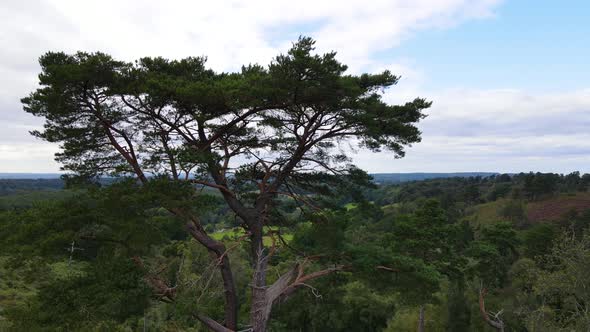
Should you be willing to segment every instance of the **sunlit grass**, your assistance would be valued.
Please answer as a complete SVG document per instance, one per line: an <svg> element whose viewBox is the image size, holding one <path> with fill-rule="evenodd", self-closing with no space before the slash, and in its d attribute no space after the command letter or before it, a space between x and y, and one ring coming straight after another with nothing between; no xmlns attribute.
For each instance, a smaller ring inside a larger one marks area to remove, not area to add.
<svg viewBox="0 0 590 332"><path fill-rule="evenodd" d="M226 239L231 241L236 240L245 234L244 228L239 227L234 227L236 228L227 229L211 233L210 235L216 240L222 240ZM281 232L281 236L286 242L290 242L293 238L293 234L289 233L285 233ZM264 236L263 241L265 246L272 245L272 240L270 236ZM277 231L279 228L275 226L271 227L265 227L265 234L269 230Z"/></svg>

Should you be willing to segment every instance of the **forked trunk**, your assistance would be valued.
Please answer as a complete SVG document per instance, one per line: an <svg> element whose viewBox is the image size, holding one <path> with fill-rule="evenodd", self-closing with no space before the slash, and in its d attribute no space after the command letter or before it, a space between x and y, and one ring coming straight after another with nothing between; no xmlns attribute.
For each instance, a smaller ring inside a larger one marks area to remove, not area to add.
<svg viewBox="0 0 590 332"><path fill-rule="evenodd" d="M261 332L265 331L272 307L272 303L268 303L267 295L266 282L267 256L265 256L262 248L261 247L256 256L256 260L253 277L252 284L251 320L252 327L252 331L257 332Z"/></svg>
<svg viewBox="0 0 590 332"><path fill-rule="evenodd" d="M253 332L262 332L266 331L271 312L274 299L272 297L271 291L275 285L267 286L267 274L268 262L273 253L275 248L265 249L263 241L263 227L261 222L250 222L251 254L254 260L253 265L254 270L252 280L252 288L251 313L250 321Z"/></svg>
<svg viewBox="0 0 590 332"><path fill-rule="evenodd" d="M289 287L293 287L293 283L297 278L299 270L299 265L295 265L292 269L282 275L271 285L267 285L266 280L266 275L269 257L271 257L273 248L267 254L264 250L261 243L260 248L256 255L256 263L254 267L254 271L252 289L251 315L250 320L253 332L266 332L273 305L279 302L281 297L286 293Z"/></svg>

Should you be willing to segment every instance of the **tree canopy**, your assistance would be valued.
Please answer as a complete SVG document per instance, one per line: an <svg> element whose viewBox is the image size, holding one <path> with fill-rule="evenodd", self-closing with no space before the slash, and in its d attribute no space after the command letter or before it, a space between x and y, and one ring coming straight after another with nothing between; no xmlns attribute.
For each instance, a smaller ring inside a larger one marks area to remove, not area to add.
<svg viewBox="0 0 590 332"><path fill-rule="evenodd" d="M383 100L382 91L398 83L399 78L388 71L375 74L350 75L346 72L347 66L337 61L335 52L316 55L312 38L301 37L286 54L278 55L268 66L246 65L236 72L218 73L206 67L206 58L192 57L179 60L159 58L143 58L131 63L117 60L104 53L75 53L50 52L40 57L42 71L38 78L41 87L22 100L26 112L45 118L44 130L32 134L48 141L61 143L61 150L56 156L63 168L89 181L101 175L132 176L145 186L156 180L163 189L177 188L186 195L177 200L161 200L162 208L186 223L187 232L216 257L224 285L225 313L221 323L203 315L197 317L212 330L237 330L239 302L227 247L206 233L198 211L185 202L200 200L199 188L207 187L216 189L239 220L249 240L252 269L252 293L250 323L255 331L265 331L273 304L283 300L308 280L337 271L341 267L332 267L305 274L305 264L296 264L270 285L267 281L267 267L277 248L264 244L265 226L280 224L282 211L278 207L283 197L292 200L303 210L314 211L319 207L308 199L308 193L325 195L340 187L368 183L369 176L351 164L348 144L375 151L388 151L396 157L404 157L404 147L420 141L420 130L415 126L431 103L421 98L399 105L390 105Z"/></svg>

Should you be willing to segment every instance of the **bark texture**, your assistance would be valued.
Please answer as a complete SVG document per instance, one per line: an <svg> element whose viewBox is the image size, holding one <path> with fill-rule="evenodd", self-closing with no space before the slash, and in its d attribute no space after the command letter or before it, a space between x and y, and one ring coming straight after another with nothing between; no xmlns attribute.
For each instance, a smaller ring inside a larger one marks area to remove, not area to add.
<svg viewBox="0 0 590 332"><path fill-rule="evenodd" d="M424 332L425 328L425 309L423 305L419 307L418 331L419 332Z"/></svg>

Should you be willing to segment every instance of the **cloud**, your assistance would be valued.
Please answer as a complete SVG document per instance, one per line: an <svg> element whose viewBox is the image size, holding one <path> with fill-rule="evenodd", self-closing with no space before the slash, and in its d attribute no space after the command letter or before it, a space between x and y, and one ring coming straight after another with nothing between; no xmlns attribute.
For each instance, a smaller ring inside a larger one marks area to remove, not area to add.
<svg viewBox="0 0 590 332"><path fill-rule="evenodd" d="M412 33L421 29L443 27L491 15L498 2L489 0L376 0L368 5L366 1L276 1L272 0L198 1L127 1L24 0L4 2L0 14L0 75L3 79L0 85L0 127L12 129L0 131L0 141L5 153L0 158L1 170L20 170L27 154L38 156L37 168L57 168L49 154L42 158L37 152L30 154L34 140L24 132L17 132L21 125L39 126L42 122L22 112L19 99L34 89L39 68L36 59L48 50L71 52L99 50L125 60L133 60L143 56L162 56L174 58L207 54L211 68L224 71L233 70L246 63L267 63L280 51L284 51L299 34L309 34L319 40L318 47L323 50L337 50L342 60L349 64L354 72L376 66L372 53L395 47ZM21 151L22 161L15 157ZM13 148L7 153L8 142Z"/></svg>
<svg viewBox="0 0 590 332"><path fill-rule="evenodd" d="M301 33L317 38L319 51L337 50L341 61L349 65L352 72L375 71L388 68L403 76L400 84L387 92L386 99L392 102L402 102L417 96L424 96L435 102L427 118L420 126L424 133L422 142L409 149L406 158L392 162L392 157L385 153L374 155L362 152L355 157L359 165L373 172L402 171L518 170L534 168L552 170L569 169L573 167L588 171L589 138L583 134L590 123L590 90L543 94L517 90L489 90L451 89L443 91L427 91L422 88L429 75L412 59L386 58L383 52L401 46L418 31L453 27L473 19L487 19L494 16L501 0L427 0L323 1L311 0L289 1L266 0L200 1L128 1L22 0L3 3L0 18L0 78L0 171L47 171L59 168L52 160L52 155L57 149L54 145L43 144L28 135L27 131L40 125L41 121L22 112L19 99L34 89L39 68L36 62L40 55L49 50L74 51L103 51L125 60L132 60L144 56L163 56L171 58L206 55L210 66L219 71L235 70L245 63L268 63L273 56L286 49Z"/></svg>
<svg viewBox="0 0 590 332"><path fill-rule="evenodd" d="M428 119L424 121L423 130L433 135L448 135L469 137L473 138L487 136L507 137L569 135L582 132L590 125L590 89L566 92L546 93L529 93L525 91L513 90L463 90L452 90L432 95L435 102Z"/></svg>
<svg viewBox="0 0 590 332"><path fill-rule="evenodd" d="M58 150L56 145L43 142L27 143L21 143L15 144L0 144L0 163L1 167L0 172L17 173L21 172L28 173L53 173L58 171L59 167L51 158Z"/></svg>
<svg viewBox="0 0 590 332"><path fill-rule="evenodd" d="M366 1L314 1L310 0L292 1L258 0L228 1L169 1L164 4L160 1L124 1L108 0L97 2L71 1L28 1L10 3L4 10L5 21L2 26L7 38L2 41L16 46L9 54L12 66L34 69L33 59L48 49L70 50L101 50L129 60L148 55L160 55L168 57L180 57L205 54L209 56L211 66L219 70L235 69L247 62L267 62L301 33L308 33L320 40L319 48L325 50L337 50L344 61L353 65L370 64L373 52L397 46L410 33L422 29L457 24L468 19L491 15L492 10L499 1L481 0L376 0L367 5Z"/></svg>
<svg viewBox="0 0 590 332"><path fill-rule="evenodd" d="M491 171L514 172L533 170L557 172L568 172L576 170L590 172L590 133L586 132L590 124L590 89L557 93L531 93L515 90L470 90L462 89L444 91L427 95L434 101L433 107L426 112L430 115L418 125L423 133L423 141L408 149L404 159L394 161L393 156L386 153L380 154L359 153L355 158L359 166L378 172L445 171ZM395 94L394 88L387 94Z"/></svg>

